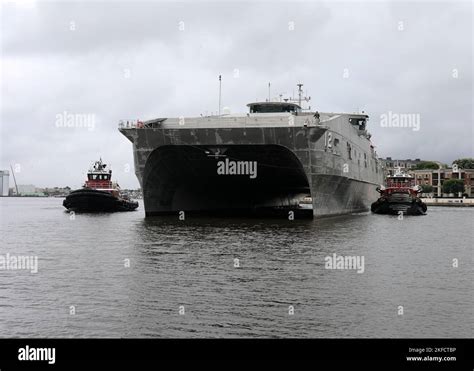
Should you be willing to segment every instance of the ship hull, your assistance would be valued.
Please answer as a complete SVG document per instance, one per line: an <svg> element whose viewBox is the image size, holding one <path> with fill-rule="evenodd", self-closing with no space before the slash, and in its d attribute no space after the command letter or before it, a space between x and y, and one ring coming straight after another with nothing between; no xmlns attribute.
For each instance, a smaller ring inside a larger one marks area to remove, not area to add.
<svg viewBox="0 0 474 371"><path fill-rule="evenodd" d="M287 115L279 116L205 117L182 120L166 119L145 123L145 127L133 128L121 127L120 131L133 143L136 174L142 188L146 216L206 214L253 215L272 214L286 217L321 217L370 211L370 205L379 197L376 188L383 182L383 173L373 147L368 139L348 121L357 114L341 114L321 115L327 124L314 125L308 115ZM218 174L218 163L227 160L257 164L257 174ZM313 205L302 207L300 202L310 196Z"/></svg>
<svg viewBox="0 0 474 371"><path fill-rule="evenodd" d="M227 187L225 193L213 186L206 189L195 189L196 194L200 193L204 196L199 203L196 198L190 203L179 202L164 206L159 200L149 194L160 190L159 184L154 185L148 184L144 191L145 213L147 217L167 215L178 215L181 211L188 215L232 216L281 217L288 218L290 214L296 218L303 218L324 217L366 212L370 210L371 202L377 197L376 185L336 176L329 177L320 174L320 181L307 193L296 193L290 196L284 193L276 194L240 189L237 197L230 196L235 188ZM313 205L298 205L298 200L309 194L313 199ZM177 199L184 193L178 192ZM257 198L261 201L253 202Z"/></svg>
<svg viewBox="0 0 474 371"><path fill-rule="evenodd" d="M136 202L120 199L114 196L110 192L91 189L80 189L71 192L65 199L63 202L63 206L70 211L85 212L105 212L128 211L133 211L138 207L138 203Z"/></svg>
<svg viewBox="0 0 474 371"><path fill-rule="evenodd" d="M148 160L143 175L144 204L146 216L172 215L181 212L191 215L204 214L290 217L290 213L296 218L319 217L368 211L372 201L377 198L376 184L357 180L342 176L322 174L312 174L309 180L298 158L284 147L272 146L230 146L221 149L225 156L217 157L206 154L206 149L198 146L170 146L151 155ZM225 158L238 159L245 162L255 162L257 170L254 177L248 174L232 175L219 175L217 171L219 165ZM303 207L299 202L306 197L312 197L312 205Z"/></svg>
<svg viewBox="0 0 474 371"><path fill-rule="evenodd" d="M366 212L370 210L370 206L373 200L377 198L378 194L376 189L378 185L367 182L348 178L342 176L317 174L313 176L312 188L313 208L313 216L319 217L348 214Z"/></svg>

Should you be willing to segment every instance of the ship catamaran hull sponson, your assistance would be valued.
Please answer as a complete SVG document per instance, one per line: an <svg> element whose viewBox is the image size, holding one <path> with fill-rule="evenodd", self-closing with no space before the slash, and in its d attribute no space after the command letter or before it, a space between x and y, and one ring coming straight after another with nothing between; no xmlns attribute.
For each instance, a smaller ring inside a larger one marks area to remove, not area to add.
<svg viewBox="0 0 474 371"><path fill-rule="evenodd" d="M311 216L326 216L367 211L378 195L376 187L382 183L383 173L365 127L368 116L364 114L343 114L308 112L301 112L299 105L288 103L264 102L250 104L250 113L241 115L225 115L205 117L159 119L134 123L121 123L119 129L133 144L136 175L142 187L146 216L176 214L182 211L191 213L224 213L232 215L273 212L286 214L292 210L305 215L309 209L302 210L299 206L300 199L311 197L313 206L308 211ZM231 163L239 165L257 164L256 175L218 171Z"/></svg>

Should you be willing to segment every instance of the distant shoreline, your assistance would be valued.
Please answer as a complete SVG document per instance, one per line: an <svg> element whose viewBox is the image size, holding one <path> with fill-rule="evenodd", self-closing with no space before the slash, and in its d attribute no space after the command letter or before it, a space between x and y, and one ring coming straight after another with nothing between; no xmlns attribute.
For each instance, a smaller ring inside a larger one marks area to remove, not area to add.
<svg viewBox="0 0 474 371"><path fill-rule="evenodd" d="M427 204L425 205L432 206L442 206L447 207L445 206L462 207L474 207L474 198L422 198L422 201Z"/></svg>

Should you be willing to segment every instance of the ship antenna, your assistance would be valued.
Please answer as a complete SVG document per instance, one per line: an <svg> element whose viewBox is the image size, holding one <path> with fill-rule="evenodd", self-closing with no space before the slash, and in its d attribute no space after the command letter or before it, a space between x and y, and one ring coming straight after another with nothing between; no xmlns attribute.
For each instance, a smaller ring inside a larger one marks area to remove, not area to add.
<svg viewBox="0 0 474 371"><path fill-rule="evenodd" d="M302 88L303 84L299 83L298 85L297 83L298 89L298 104L301 108L302 94Z"/></svg>
<svg viewBox="0 0 474 371"><path fill-rule="evenodd" d="M221 75L219 75L219 106L218 113L220 117L221 109Z"/></svg>
<svg viewBox="0 0 474 371"><path fill-rule="evenodd" d="M268 86L268 102L272 101L271 100L271 84L269 81Z"/></svg>

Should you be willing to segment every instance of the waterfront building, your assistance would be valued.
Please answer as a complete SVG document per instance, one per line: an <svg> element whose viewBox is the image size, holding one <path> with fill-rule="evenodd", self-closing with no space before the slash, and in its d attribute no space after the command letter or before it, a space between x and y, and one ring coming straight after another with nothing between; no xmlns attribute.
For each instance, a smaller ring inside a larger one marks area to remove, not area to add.
<svg viewBox="0 0 474 371"><path fill-rule="evenodd" d="M474 169L459 169L459 171L455 171L451 168L446 169L440 169L436 170L432 169L414 170L409 171L415 176L416 184L421 186L424 185L429 185L433 187L433 195L439 197L448 196L442 192L442 187L445 181L451 179L463 179L465 188L463 194L468 197L474 197Z"/></svg>
<svg viewBox="0 0 474 371"><path fill-rule="evenodd" d="M67 186L65 187L61 187L47 188L49 187L43 188L38 188L37 191L42 193L46 196L51 197L65 197L70 193L71 189L71 188Z"/></svg>
<svg viewBox="0 0 474 371"><path fill-rule="evenodd" d="M9 195L9 171L7 170L0 170L0 197L4 197Z"/></svg>
<svg viewBox="0 0 474 371"><path fill-rule="evenodd" d="M18 191L19 195L24 196L36 195L36 189L35 185L29 184L24 185L18 184Z"/></svg>
<svg viewBox="0 0 474 371"><path fill-rule="evenodd" d="M385 175L395 175L396 169L400 168L404 172L408 172L413 168L415 168L419 163L426 162L418 158L413 160L411 159L393 159L390 157L385 158L379 158L379 162L380 160L384 169Z"/></svg>

